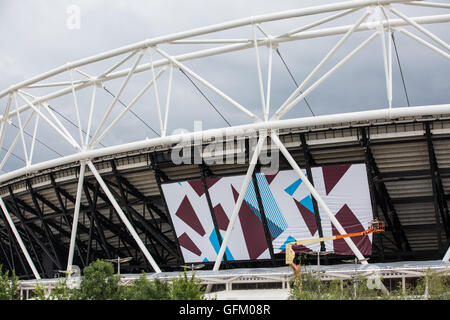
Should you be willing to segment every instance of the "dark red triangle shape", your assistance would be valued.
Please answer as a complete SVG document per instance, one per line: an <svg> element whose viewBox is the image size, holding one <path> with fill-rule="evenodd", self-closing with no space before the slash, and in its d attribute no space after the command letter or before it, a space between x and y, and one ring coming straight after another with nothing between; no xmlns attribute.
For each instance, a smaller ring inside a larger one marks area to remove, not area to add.
<svg viewBox="0 0 450 320"><path fill-rule="evenodd" d="M214 214L216 218L217 223L220 230L227 230L229 222L229 220L221 204L219 204L213 208L214 210Z"/></svg>
<svg viewBox="0 0 450 320"><path fill-rule="evenodd" d="M276 174L265 174L265 177L269 185L272 181L273 181L276 176L277 176L278 172L274 173Z"/></svg>
<svg viewBox="0 0 450 320"><path fill-rule="evenodd" d="M206 179L206 184L208 189L212 187L215 183L219 181L222 178L210 178Z"/></svg>
<svg viewBox="0 0 450 320"><path fill-rule="evenodd" d="M187 182L189 183L189 184L194 190L198 195L200 198L205 192L205 188L204 190L203 184L201 180L192 180Z"/></svg>
<svg viewBox="0 0 450 320"><path fill-rule="evenodd" d="M350 167L352 165L338 165L336 166L323 166L322 169L325 186L326 192L327 196L336 185L342 177L347 171Z"/></svg>
<svg viewBox="0 0 450 320"><path fill-rule="evenodd" d="M189 226L202 236L204 236L206 232L205 231L192 206L187 196L185 196L180 205L176 213L177 218L178 217Z"/></svg>
<svg viewBox="0 0 450 320"><path fill-rule="evenodd" d="M344 229L346 233L352 233L364 231L365 229L349 207L345 203L335 216ZM362 236L350 237L363 255L372 255L372 245L368 236L364 235ZM334 253L342 255L354 255L350 248L347 244L344 239L333 240L333 247ZM332 235L338 235L339 233L332 223Z"/></svg>
<svg viewBox="0 0 450 320"><path fill-rule="evenodd" d="M312 212L300 203L294 199L293 199L303 218L312 236L316 233L318 228L317 227L315 216Z"/></svg>
<svg viewBox="0 0 450 320"><path fill-rule="evenodd" d="M200 256L202 252L201 251L195 244L189 236L185 233L183 233L179 238L178 236L178 241L180 245L181 246L198 256Z"/></svg>

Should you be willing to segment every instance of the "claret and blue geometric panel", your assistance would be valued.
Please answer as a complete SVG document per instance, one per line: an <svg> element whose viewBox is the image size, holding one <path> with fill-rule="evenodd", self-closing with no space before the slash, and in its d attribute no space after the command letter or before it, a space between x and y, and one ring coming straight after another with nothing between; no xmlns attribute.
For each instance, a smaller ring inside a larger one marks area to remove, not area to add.
<svg viewBox="0 0 450 320"><path fill-rule="evenodd" d="M332 225L328 216L321 210L315 211L312 197L305 185L293 169L269 174L255 173L270 238L266 239L262 216L253 181L250 181L225 253L226 260L246 260L269 259L268 241L272 245L275 253L283 252L287 243L292 241L319 237L316 215L319 215L324 236L337 235L337 229ZM185 262L196 262L215 261L220 245L218 234L223 238L226 231L245 176L235 176L210 179L206 179L206 184L212 205L213 213L209 208L204 187L200 180L163 184L162 187ZM372 217L372 211L365 164L329 166L312 168L313 181L316 189L336 218L347 232L356 232L366 229ZM333 251L337 254L352 254L344 240L335 240L325 242L326 251ZM371 255L371 235L353 239L355 243L364 255ZM300 247L300 251L315 251L320 250L319 242ZM213 216L218 229L214 227Z"/></svg>

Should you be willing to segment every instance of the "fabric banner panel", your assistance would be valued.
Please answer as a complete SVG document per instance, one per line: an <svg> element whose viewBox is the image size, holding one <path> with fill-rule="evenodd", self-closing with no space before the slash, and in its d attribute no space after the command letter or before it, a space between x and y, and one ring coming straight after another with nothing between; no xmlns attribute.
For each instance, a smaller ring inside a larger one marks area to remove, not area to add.
<svg viewBox="0 0 450 320"><path fill-rule="evenodd" d="M220 244L207 201L205 191L200 180L184 182L179 182L162 185L163 191L179 242L185 262L189 263L215 261L220 248ZM244 260L269 259L270 256L254 187L252 181L247 190L225 253L227 260ZM206 183L213 207L213 212L222 240L226 232L239 192L244 180L243 176L207 179Z"/></svg>
<svg viewBox="0 0 450 320"><path fill-rule="evenodd" d="M212 202L213 214L209 208L204 187L200 180L163 184L162 187L185 262L189 263L215 261L220 248L220 243L225 234L245 176L234 176L210 179L206 179L206 185ZM338 234L337 230L331 223L330 219L321 208L315 212L311 195L302 181L293 169L270 174L257 173L256 178L261 197L269 235L275 254L284 252L286 244L293 241L320 237L315 215L319 214L324 237ZM361 231L367 228L372 218L372 211L365 164L329 166L311 168L315 187L336 218L348 233ZM265 232L253 182L251 181L247 190L225 253L227 260L253 260L270 258ZM337 254L353 254L344 240L325 241L326 251L333 251ZM372 235L352 238L364 256L372 253ZM320 242L294 248L298 251L320 251ZM213 215L222 239L218 239L213 220Z"/></svg>
<svg viewBox="0 0 450 320"><path fill-rule="evenodd" d="M294 241L319 237L315 215L319 213L324 237L338 234L337 229L332 226L330 219L320 207L318 213L314 211L311 195L302 181L294 170L279 171L274 174L257 174L258 185L260 189L264 210L269 222L272 217L282 215L278 218L273 218L273 221L277 221L281 231L272 241L274 253L284 252L286 243ZM356 232L367 229L369 223L373 217L365 164L329 166L311 168L315 188L347 233ZM344 240L326 241L325 245L326 251L332 251L337 254L354 254ZM370 255L372 251L372 235L352 238L363 255ZM315 251L320 250L320 243L313 243L296 249L296 251Z"/></svg>
<svg viewBox="0 0 450 320"><path fill-rule="evenodd" d="M200 180L194 180L196 181L169 183L171 184L163 184L162 188L173 223L185 262L190 263L210 261L214 261L217 255L214 248L217 242L217 236L214 237L215 233L213 221L211 217L206 197Z"/></svg>
<svg viewBox="0 0 450 320"><path fill-rule="evenodd" d="M339 222L347 233L362 231L368 228L369 223L373 218L369 187L366 168L366 164L354 164L352 165L328 166L312 168L315 187ZM371 255L372 251L372 234L367 236L351 238L363 255ZM331 247L336 254L353 255L353 253L344 240L333 240L333 244L327 243L327 248ZM324 236L333 235L337 234L337 230L332 225L327 215L322 212L320 214Z"/></svg>

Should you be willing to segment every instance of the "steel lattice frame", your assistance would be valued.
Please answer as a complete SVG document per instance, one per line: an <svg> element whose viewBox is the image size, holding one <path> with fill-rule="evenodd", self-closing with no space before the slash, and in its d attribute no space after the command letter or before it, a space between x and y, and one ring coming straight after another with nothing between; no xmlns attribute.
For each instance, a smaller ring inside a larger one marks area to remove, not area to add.
<svg viewBox="0 0 450 320"><path fill-rule="evenodd" d="M450 104L420 106L408 108L392 108L392 50L390 37L393 32L400 32L449 60L450 47L447 43L426 29L425 25L450 22L450 13L410 18L402 13L402 6L420 6L450 10L449 4L404 0L356 0L252 17L146 40L67 64L12 86L0 92L0 97L7 100L1 117L0 146L4 142L7 128L13 119L17 120L19 129L0 164L1 170L16 148L22 148L27 164L22 168L0 175L0 183L5 187L12 181L25 178L53 168L76 164L79 168L77 189L75 199L52 179L52 184L60 206L54 209L71 229L66 229L44 218L39 202L52 206L51 202L34 190L28 180L27 188L34 202L34 208L16 198L11 190L0 198L0 204L8 226L1 234L3 240L14 237L35 277L41 278L31 256L36 254L35 244L60 268L72 269L74 255L89 257L92 249L78 240L78 228L81 211L91 220L89 231L84 225L80 225L89 235L89 242L96 238L108 256L113 256L113 249L102 233L101 226L110 224L98 211L98 199L102 198L104 207L117 214L123 225L116 232L124 243L133 246L133 242L145 257L145 263L156 272L162 272L159 265L167 255L179 256L179 247L159 230L157 223L149 222L134 209L129 196L142 200L146 211L170 225L170 220L159 206L152 206L142 194L113 168L113 177L105 177L94 162L103 157L149 148L170 148L179 142L201 138L205 140L218 136L241 138L243 132L259 132L258 144L250 158L248 170L213 269L218 270L247 187L252 178L260 151L268 140L277 147L308 188L321 210L326 213L340 233L346 233L278 136L278 130L294 127L324 125L334 123L443 114L450 114ZM387 109L321 116L280 120L295 106L375 38L381 39L386 87ZM169 114L172 76L175 67L181 70L218 95L249 120L248 124L228 128L212 129L194 133L168 135ZM185 62L245 50L254 50L257 66L261 112L260 117L187 66ZM282 104L272 113L270 104L271 88L272 56L279 43L331 36L340 34L340 39ZM158 123L161 137L101 148L104 137L114 129L151 86L154 90ZM39 121L55 132L55 138L73 148L73 153L40 163L33 163L33 155L39 151L36 142ZM105 114L94 130L92 124L96 103L96 89L115 79L122 79L120 89L110 103ZM79 135L72 135L49 106L50 101L66 95L72 96ZM111 114L132 77L141 72L150 73L150 80L114 119ZM371 34L333 67L312 84L312 79L346 42L351 35L363 31ZM277 35L271 35L266 32L263 24L314 15L330 14L313 22ZM251 27L253 38L226 39L214 37L217 32ZM51 228L71 237L67 262L60 261L58 253L68 249L53 238ZM356 12L360 16L354 24L319 29L322 24L338 19ZM98 75L90 75L81 69L116 57L120 58ZM269 62L265 89L258 48L269 47ZM80 108L77 99L77 91L92 87L92 98L89 108ZM165 106L161 104L158 80L164 72L170 72ZM26 224L21 216L24 211L32 212L41 222L42 229ZM181 48L214 44L213 48L196 50L175 55L169 54L172 47ZM30 149L25 142L25 130L34 121L33 136ZM146 246L136 231L137 226L152 238ZM350 238L345 240L359 260L364 258ZM46 88L52 91L42 96L33 95L33 89ZM157 162L149 159L158 180L162 178L159 173ZM49 82L56 76L70 79L66 81ZM84 80L74 80L74 72L84 75ZM36 233L44 235L48 241L44 243L36 237ZM402 234L397 234L395 240L402 246ZM152 255L147 247L159 245L164 249L152 249ZM74 210L65 210L68 201L74 205ZM83 193L89 203L89 207L82 205ZM126 62L133 62L131 67L120 69ZM88 127L82 128L83 116L87 119ZM10 214L11 210L20 221L14 222ZM88 171L91 175L91 182L84 181ZM16 229L22 223L22 236ZM437 176L433 186L439 187ZM28 249L22 238L27 237ZM368 152L366 162L372 161ZM160 250L160 257L153 257ZM369 17L375 17L374 21L368 21ZM26 261L21 261L24 270ZM163 58L155 60L156 55ZM448 251L444 259L449 257Z"/></svg>

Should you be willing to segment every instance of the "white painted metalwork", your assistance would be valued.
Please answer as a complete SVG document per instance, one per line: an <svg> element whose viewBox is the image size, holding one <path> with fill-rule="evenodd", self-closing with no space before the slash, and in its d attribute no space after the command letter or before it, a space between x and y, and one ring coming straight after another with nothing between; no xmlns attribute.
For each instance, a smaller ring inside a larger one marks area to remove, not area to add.
<svg viewBox="0 0 450 320"><path fill-rule="evenodd" d="M245 176L244 181L241 187L238 198L235 204L226 232L213 268L214 271L217 271L220 267L221 262L230 238L232 232L245 195L249 184L259 156L262 148L265 142L268 134L264 133L258 138L258 143L254 151L251 159L249 165L249 167Z"/></svg>
<svg viewBox="0 0 450 320"><path fill-rule="evenodd" d="M443 261L450 261L450 245L446 253L443 258Z"/></svg>
<svg viewBox="0 0 450 320"><path fill-rule="evenodd" d="M81 163L78 181L76 198L73 218L72 223L72 227L70 243L69 250L67 266L68 273L72 268L73 258L77 233L77 229L81 202L81 198L83 190L83 186L85 173L85 167L86 167L85 163Z"/></svg>
<svg viewBox="0 0 450 320"><path fill-rule="evenodd" d="M12 219L11 218L2 198L0 196L0 206L7 220L10 227L14 234L15 238L19 244L20 247L36 279L41 279L39 274L29 254L27 249L24 244L21 237L20 236Z"/></svg>
<svg viewBox="0 0 450 320"><path fill-rule="evenodd" d="M322 198L306 176L304 174L293 157L291 155L276 134L277 133L272 133L271 136L272 140L277 146L284 155L286 159L306 186L308 190L317 202L320 208L323 209L330 220L340 234L346 234L346 232L342 226L336 218ZM362 264L368 264L364 257L356 246L351 238L344 238L347 244L358 259L360 260Z"/></svg>
<svg viewBox="0 0 450 320"><path fill-rule="evenodd" d="M390 37L393 32L401 32L448 60L450 47L446 42L425 28L426 24L446 23L450 22L450 13L417 17L407 17L403 12L404 6L421 6L444 10L450 8L448 4L407 0L354 0L255 16L145 40L69 63L16 84L0 92L0 98L6 100L0 119L0 147L7 141L12 141L0 163L0 169L4 168L20 139L26 163L24 167L0 175L0 183L5 184L10 180L26 175L32 175L46 169L75 163L81 165L77 195L77 201L72 228L68 267L72 264L73 254L81 193L80 186L84 177L84 162L89 167L121 218L156 272L161 271L129 222L92 163L95 158L152 147L167 148L186 140L210 139L218 136L239 137L244 132L265 130L303 180L301 170L276 135L276 129L378 119L390 119L419 115L450 114L450 104L418 106L409 108L392 108L392 50ZM387 108L376 110L281 120L289 111L377 37L381 37L381 42L386 86ZM167 130L172 118L169 112L171 94L174 90L173 69L178 68L204 85L245 116L249 123L229 128L210 129L199 132L168 135ZM255 50L256 69L262 116L257 115L219 87L187 66L186 62L243 50ZM281 105L271 115L273 52L280 43L292 42L341 35L339 40ZM118 127L124 117L140 101L152 85L154 90L156 106L151 105L149 111L156 111L161 137L146 140L145 133L134 142L106 147L99 147L105 137ZM33 162L39 149L36 138L43 128L51 128L56 134L54 138L59 144L70 147L73 152L60 157L42 162ZM72 97L79 138L78 142L55 113L60 106L50 108L49 104L54 100L67 95ZM348 41L352 34L369 31L370 35L366 39L311 85L306 87L324 66ZM110 117L133 76L150 70L148 77L149 81L115 118L110 121ZM94 115L98 108L98 97L96 91L107 83L117 79L122 79L121 85L98 124L94 124ZM264 27L265 23L279 22L302 17L319 17L313 21L271 36ZM230 38L216 38L217 33L229 30L245 30L251 30L252 37ZM233 212L232 221L234 222L254 167L254 161L248 168L246 179ZM308 185L313 195L341 234L343 230L313 187ZM161 103L158 82L169 67L169 76L165 104ZM87 74L82 68L101 62L111 63L109 67L94 75ZM261 65L260 49L265 46L269 48L266 84ZM233 226L231 222L213 269L218 270ZM87 107L80 104L78 91L92 87L90 103ZM321 26L329 22L337 23L343 17L349 18L353 13L358 15L353 24L328 27ZM33 119L34 124L31 146L28 150L25 138L26 129ZM190 51L175 55L170 53L172 47L182 48L186 43ZM359 260L363 258L350 239L345 239ZM7 129L17 117L18 132L14 131L15 137ZM406 29L417 31L428 37L432 44ZM191 50L193 46L206 44L213 47ZM49 90L44 94L38 95L30 93L44 88ZM366 21L377 11L379 18L375 21ZM81 80L75 79L73 70L85 78ZM147 52L150 62L140 62ZM152 53L158 53L162 58L154 59ZM267 136L261 136L258 149ZM257 29L264 36L258 39ZM132 62L131 66L123 67L127 62ZM259 151L253 154L258 158Z"/></svg>
<svg viewBox="0 0 450 320"><path fill-rule="evenodd" d="M123 222L143 253L146 258L149 262L156 273L160 273L161 270L153 258L135 230L124 213L99 173L91 161L87 161L87 164L104 192L108 198Z"/></svg>

